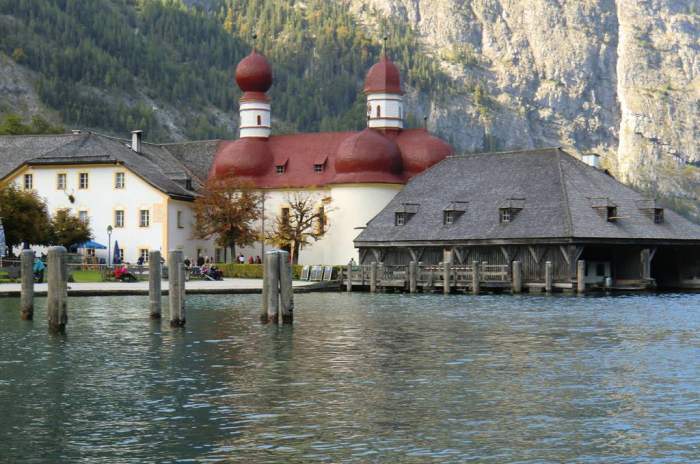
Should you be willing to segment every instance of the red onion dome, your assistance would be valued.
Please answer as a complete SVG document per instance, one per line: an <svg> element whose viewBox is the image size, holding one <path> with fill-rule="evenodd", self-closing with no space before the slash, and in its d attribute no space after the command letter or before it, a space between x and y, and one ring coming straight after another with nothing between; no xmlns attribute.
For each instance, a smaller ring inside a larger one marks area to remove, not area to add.
<svg viewBox="0 0 700 464"><path fill-rule="evenodd" d="M438 138L431 135L426 129L413 129L404 131L398 136L396 140L401 152L404 169L408 175L412 176L424 171L449 156L453 154L453 149L449 144Z"/></svg>
<svg viewBox="0 0 700 464"><path fill-rule="evenodd" d="M270 88L272 84L272 70L270 65L266 58L254 50L249 55L238 63L235 73L235 78L238 85L243 92L267 92Z"/></svg>
<svg viewBox="0 0 700 464"><path fill-rule="evenodd" d="M210 177L222 178L230 176L243 177L254 177L264 175L271 168L273 158L266 138L250 138L242 138L232 142L228 142L217 150L210 172Z"/></svg>
<svg viewBox="0 0 700 464"><path fill-rule="evenodd" d="M401 78L399 70L393 62L384 54L379 62L372 66L368 72L365 80L364 93L383 93L404 94L401 85Z"/></svg>
<svg viewBox="0 0 700 464"><path fill-rule="evenodd" d="M369 128L348 137L342 142L338 148L335 159L336 176L334 182L338 183L345 182L401 182L402 165L400 152L396 143L374 130Z"/></svg>

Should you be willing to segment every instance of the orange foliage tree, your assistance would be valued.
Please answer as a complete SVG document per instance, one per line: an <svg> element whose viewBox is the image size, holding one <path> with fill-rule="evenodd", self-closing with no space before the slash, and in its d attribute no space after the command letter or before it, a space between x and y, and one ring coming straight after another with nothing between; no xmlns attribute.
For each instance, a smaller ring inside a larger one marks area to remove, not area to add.
<svg viewBox="0 0 700 464"><path fill-rule="evenodd" d="M195 238L202 239L209 239L215 236L218 247L231 247L234 257L236 254L235 245L242 246L252 244L259 236L254 226L256 221L261 220L261 210L262 194L254 189L252 185L241 182L235 178L219 179L211 178L204 186L194 204L194 213L195 217L194 232Z"/></svg>

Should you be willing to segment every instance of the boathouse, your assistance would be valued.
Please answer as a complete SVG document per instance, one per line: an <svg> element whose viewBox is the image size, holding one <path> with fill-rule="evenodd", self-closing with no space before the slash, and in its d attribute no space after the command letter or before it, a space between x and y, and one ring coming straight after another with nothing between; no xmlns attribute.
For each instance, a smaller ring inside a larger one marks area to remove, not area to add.
<svg viewBox="0 0 700 464"><path fill-rule="evenodd" d="M515 278L518 287L534 289L579 289L605 287L621 289L668 288L700 288L700 226L619 182L606 172L581 161L558 148L451 156L416 177L378 214L367 225L354 242L359 251L361 280L368 274L361 269L377 262L380 270L375 283L408 287L409 263L418 265L418 286L447 286L447 290L471 286L475 266L482 286L513 287Z"/></svg>

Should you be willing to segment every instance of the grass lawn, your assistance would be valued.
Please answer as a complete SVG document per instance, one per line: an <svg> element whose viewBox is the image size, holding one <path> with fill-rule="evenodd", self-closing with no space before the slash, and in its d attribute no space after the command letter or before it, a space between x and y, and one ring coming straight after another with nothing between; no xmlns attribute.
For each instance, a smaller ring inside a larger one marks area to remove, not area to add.
<svg viewBox="0 0 700 464"><path fill-rule="evenodd" d="M87 270L77 270L72 272L73 281L77 283L88 283L101 282L103 281L101 273L99 271Z"/></svg>

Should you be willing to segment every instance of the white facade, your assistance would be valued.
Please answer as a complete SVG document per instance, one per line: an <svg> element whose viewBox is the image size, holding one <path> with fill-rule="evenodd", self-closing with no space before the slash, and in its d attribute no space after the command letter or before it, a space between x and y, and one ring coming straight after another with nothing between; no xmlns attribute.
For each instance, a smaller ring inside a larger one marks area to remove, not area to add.
<svg viewBox="0 0 700 464"><path fill-rule="evenodd" d="M46 201L51 216L61 209L68 209L75 215L87 215L96 242L109 247L104 250L96 250L96 256L107 261L108 249L113 250L116 242L123 251L123 260L134 264L142 253L146 254L148 250L160 250L165 260L169 249L180 249L194 257L197 247L212 255L214 248L211 241L192 241L193 217L191 203L172 199L123 166L111 165L95 165L35 166L22 168L8 180L21 188L30 187L25 183L31 183L31 188ZM111 224L112 230L110 243L107 228ZM179 228L177 222L178 210L181 220Z"/></svg>
<svg viewBox="0 0 700 464"><path fill-rule="evenodd" d="M321 239L300 250L298 264L345 264L352 258L359 263L358 252L354 247L353 241L367 223L387 205L402 188L402 184L339 184L320 189L276 190L268 190L265 202L265 230L270 232L274 220L288 204L287 198L297 192L312 195L318 199L318 206L323 206L327 213L328 231ZM261 244L235 250L246 257L262 256ZM258 225L262 233L262 224ZM325 203L323 199L331 199ZM269 248L273 245L265 245Z"/></svg>
<svg viewBox="0 0 700 464"><path fill-rule="evenodd" d="M402 129L404 116L403 102L403 98L401 94L378 93L371 93L367 95L367 106L368 126L371 128L389 128Z"/></svg>
<svg viewBox="0 0 700 464"><path fill-rule="evenodd" d="M269 138L271 131L271 106L269 102L261 101L241 101L239 106L240 122L240 138L251 137L260 137Z"/></svg>

